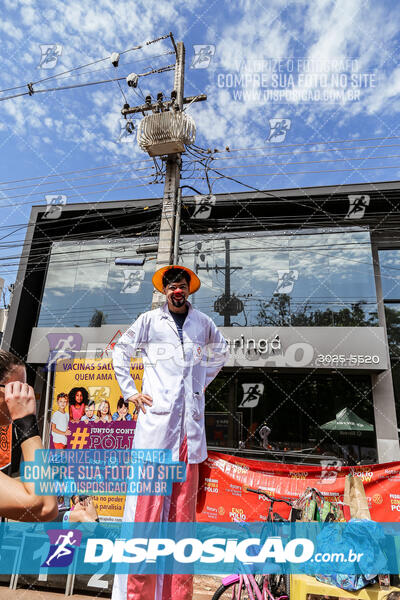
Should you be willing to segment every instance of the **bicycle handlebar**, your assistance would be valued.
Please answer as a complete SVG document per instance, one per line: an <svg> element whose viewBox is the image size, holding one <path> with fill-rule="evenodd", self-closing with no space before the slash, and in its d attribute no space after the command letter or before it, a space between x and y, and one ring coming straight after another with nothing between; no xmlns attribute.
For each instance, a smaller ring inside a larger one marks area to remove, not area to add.
<svg viewBox="0 0 400 600"><path fill-rule="evenodd" d="M265 496L272 502L284 503L292 507L294 501L289 499L280 498L276 498L270 495L266 492L263 490L258 489L254 489L247 487L246 486L246 490L253 493L261 494Z"/></svg>

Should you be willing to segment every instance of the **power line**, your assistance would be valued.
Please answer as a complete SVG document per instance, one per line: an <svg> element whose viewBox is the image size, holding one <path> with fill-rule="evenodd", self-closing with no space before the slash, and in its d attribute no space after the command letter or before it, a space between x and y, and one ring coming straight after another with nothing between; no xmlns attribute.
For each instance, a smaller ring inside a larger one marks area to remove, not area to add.
<svg viewBox="0 0 400 600"><path fill-rule="evenodd" d="M192 154L203 166L205 171L205 178L198 178L190 177L191 181L202 180L202 181L206 180L209 189L209 193L212 193L211 184L212 180L216 181L221 178L225 178L257 192L270 198L275 198L282 202L286 202L285 198L275 193L264 191L243 182L237 179L222 173L214 168L210 166L210 161L209 159L205 165L203 157L200 158L193 153L190 148L187 148L188 152ZM315 206L315 212L322 212L325 216L329 216L327 212L321 206L317 204L315 200L311 199ZM294 200L293 203L304 208L308 208L310 207L298 200ZM209 178L208 171L216 172L220 177ZM266 175L264 174L248 174L244 177L254 176L261 177ZM284 174L282 171L276 175ZM246 207L249 203L247 201Z"/></svg>
<svg viewBox="0 0 400 600"><path fill-rule="evenodd" d="M130 62L124 63L124 67L127 67L131 65L135 65L141 62L150 62L158 58L175 54L174 51L166 51L156 55L150 55ZM98 69L94 69L89 71L85 71L81 73L77 72L73 75L78 77L95 73L103 72L109 70L113 70L116 68L111 64ZM71 73L66 72L68 73L64 75L54 75L58 79L66 79L72 76ZM25 86L18 86L21 87L27 87Z"/></svg>
<svg viewBox="0 0 400 600"><path fill-rule="evenodd" d="M288 228L292 227L298 223L298 216L290 216L285 215L281 217L276 216L272 218L259 216L255 217L257 221L258 225L264 225L273 227ZM115 211L109 212L104 216L101 214L84 219L85 224L98 221L102 218L109 218L114 215L129 214L130 209L126 207L122 210L118 209ZM0 248L7 249L15 247L19 247L24 243L24 239L20 240L14 240L0 245ZM237 227L242 228L251 225L255 218L241 217L237 220ZM397 221L394 221L391 226L380 226L378 231L383 232L398 231L396 225ZM9 235L15 233L20 229L26 228L38 225L37 221L23 225L18 225ZM34 248L43 246L47 247L48 242L41 240L33 240L31 248ZM59 221L42 221L40 225L48 230L49 225L59 226ZM88 236L86 232L83 234L75 234L74 239L80 238L90 240L94 239L93 234ZM370 218L377 218L386 214L386 212L373 211L368 214ZM221 223L221 226L226 224L226 219L212 219L213 224ZM340 215L329 213L332 221L335 217L342 221L345 215ZM323 203L333 202L337 202L338 198L327 198ZM314 222L318 217L325 224L327 218L320 215L314 217ZM82 216L78 217L70 217L69 221L82 221ZM95 230L97 235L108 232L109 228L106 230ZM234 206L236 202L224 202L224 206ZM149 207L149 213L153 210L158 211L160 206L155 207ZM8 225L0 228L1 229L8 229L15 226ZM52 241L56 241L65 237L53 237ZM192 226L204 224L200 222L197 223L192 222ZM133 211L138 211L142 208L134 208ZM310 232L303 235L313 235Z"/></svg>
<svg viewBox="0 0 400 600"><path fill-rule="evenodd" d="M162 182L151 181L131 186L114 187L110 189L106 190L100 190L85 192L85 197L89 195L97 194L101 194L105 196L109 193L118 191L123 190L129 190L141 187L147 187L151 185L161 185ZM32 200L27 202L21 202L17 203L5 204L1 205L0 208L20 206L27 205L32 205ZM76 197L83 198L82 193L78 193L74 194L69 192L67 198ZM87 200L82 200L85 202Z"/></svg>
<svg viewBox="0 0 400 600"><path fill-rule="evenodd" d="M140 234L140 238L153 237L149 234L159 225L159 219L153 219L152 223L137 223L127 226L118 228L118 230L113 230L108 236L104 236L97 240L105 243L116 238L119 242L121 233L131 232L136 229L143 228L146 230ZM43 259L44 261L49 256L48 247L49 243L47 243L43 253L40 248L36 253L35 249L25 254L23 253L17 256L7 256L0 259L0 261L10 260L19 258L20 262L7 265L8 266L14 266L18 264L26 266L30 261L33 262ZM82 250L80 249L76 251L67 250L61 253L55 252L56 255L64 255L68 256L76 252L80 252ZM76 236L64 243L66 244L76 244ZM89 249L90 252L104 252L104 247L100 248L94 249ZM86 241L94 240L93 236L89 237L86 233L86 237L79 241ZM47 269L47 261L43 265L43 269ZM57 239L65 240L65 236L61 236ZM129 237L130 242L135 238ZM99 234L98 230L92 234ZM37 265L35 265L35 269L38 269ZM155 210L159 210L158 206ZM110 232L109 228L106 232ZM75 260L72 264L76 264ZM139 212L140 208L136 211Z"/></svg>
<svg viewBox="0 0 400 600"><path fill-rule="evenodd" d="M74 241L101 241L101 237L102 234L109 231L109 229L100 231L98 233L100 237L94 238L93 235L89 237L87 234L75 234ZM0 245L0 249L5 251L15 248L20 248L24 245L24 240L17 240L17 241L5 243ZM32 250L44 250L48 248L49 242L41 240L41 241L32 242L31 246ZM287 221L285 222L278 221L273 223L273 225L277 225L288 228L293 227L293 223ZM241 220L238 226L242 228L248 226L251 220ZM393 231L397 231L399 227L390 227L380 229L381 232ZM295 235L320 235L320 233L303 233L299 232ZM179 245L183 246L187 243L193 243L191 242L183 242ZM269 224L269 219L265 219L266 226ZM57 238L53 238L54 243L58 243L57 242ZM274 235L274 231L272 229L270 234ZM226 221L221 220L221 224ZM125 228L121 228L122 233ZM62 237L58 238L62 240ZM363 244L357 244L358 246Z"/></svg>
<svg viewBox="0 0 400 600"><path fill-rule="evenodd" d="M99 230L89 236L88 233L74 234L73 240L78 242L93 241L101 241L103 233L108 233L110 229L105 230ZM272 221L267 217L260 223L276 225L282 228L289 229L295 225L290 220L284 221L280 220L276 221ZM0 249L7 250L14 248L19 248L24 244L24 240L17 240L13 242L10 242L0 245ZM33 241L31 246L32 250L46 249L50 242L43 240ZM239 219L238 228L247 227L253 221L249 219ZM308 232L297 231L296 236L307 235L305 236L321 235L319 231L315 232L307 231ZM399 227L394 225L393 227L383 227L378 230L381 232L397 231ZM268 230L268 236L275 236L279 234L273 230ZM183 240L180 244L181 247L191 243L191 240ZM134 226L128 226L125 228L117 228L118 233L129 229ZM64 238L64 236L52 238L52 242L56 243L60 240ZM339 223L335 228L332 224L332 229L342 228ZM226 219L220 219L221 225L225 223ZM285 237L289 235L281 232L279 235ZM332 231L331 234L337 234L337 231ZM361 246L363 243L357 243L357 246ZM96 234L101 237L92 237ZM158 207L154 212L160 211ZM110 236L106 239L113 239ZM234 237L233 239L243 239ZM138 229L141 226L137 225ZM202 234L197 233L197 236ZM192 234L185 234L190 236Z"/></svg>
<svg viewBox="0 0 400 600"><path fill-rule="evenodd" d="M205 164L198 159L204 167L206 177L198 179L202 180L206 179L210 191L211 193L211 186L210 179L215 181L221 178L225 178L243 186L258 192L269 197L274 197L281 201L286 201L282 197L272 193L263 191L253 186L247 184L235 178L229 176L209 166L209 161ZM385 168L398 168L393 166L391 167L361 167L357 169L322 170L320 171L307 171L303 173L327 172L350 171L358 171ZM242 177L254 176L259 177L277 175L299 174L302 172L289 172L283 173L281 172L273 174L243 174ZM315 205L314 215L317 211L325 213L324 215L335 222L333 217L328 213L312 199L310 199ZM212 171L221 177L217 177L209 178L208 171ZM295 203L304 208L306 205L295 200ZM200 149L204 154L205 150L200 148ZM196 178L191 178L191 180L196 180ZM228 225L230 224L225 224L225 229ZM247 202L246 207L250 203Z"/></svg>
<svg viewBox="0 0 400 600"><path fill-rule="evenodd" d="M278 175L286 176L287 175L313 174L320 173L350 172L355 172L368 170L391 169L399 169L400 165L394 165L392 166L387 166L355 167L351 169L316 170L312 171L283 171L272 173L267 173L241 174L240 177L266 177ZM211 177L212 180L218 180L223 177L245 186L261 193L270 194L252 186L248 186L242 182L221 173L221 177ZM203 178L191 178L191 180L200 180L204 181L205 177ZM216 172L217 171L209 166L209 170Z"/></svg>
<svg viewBox="0 0 400 600"><path fill-rule="evenodd" d="M365 264L371 267L372 261L361 261L342 255L347 250L353 250L363 246L370 248L370 242L352 241L335 243L315 244L303 246L281 246L285 238L289 241L294 236L289 233L285 235L280 233L258 237L259 241L267 245L250 246L246 245L240 248L231 248L231 253L247 251L261 251L300 252L307 250L325 257L331 256L330 252L336 248L341 247L341 258L345 261L355 262L359 264ZM80 254L83 249L59 251L56 247L51 254L51 265L67 265L76 266L76 260L58 260L65 256L69 257L74 254ZM119 235L114 233L104 238L85 238L81 240L71 239L64 243L68 246L75 245L76 241L95 241L99 244L116 238L122 244L130 242L136 238L131 237L121 241ZM77 263L82 267L101 262L108 263L113 260L112 257L105 257L101 259L85 257ZM33 261L48 256L48 252L40 253L30 253L20 258L29 258ZM296 232L295 237L321 236L320 231L310 231L308 232ZM99 252L104 252L105 246L91 248L89 244L86 248L87 255ZM118 229L120 233L139 227L139 224ZM247 237L232 237L232 241L247 242ZM180 246L194 244L194 240L182 240ZM342 231L333 230L325 235L343 235ZM194 252L182 251L180 256L190 256ZM367 233L357 229L349 232L354 234ZM18 257L8 256L0 260L8 260ZM279 243L273 244L273 239L279 237ZM400 272L400 268L388 267L393 270ZM143 233L140 237L149 237L147 233ZM114 252L119 248L113 247ZM255 238L250 241L254 244ZM321 252L326 249L326 254ZM122 245L121 249L126 247Z"/></svg>
<svg viewBox="0 0 400 600"><path fill-rule="evenodd" d="M140 179L146 179L155 175L155 173L145 173L141 175L136 175L137 172L142 171L147 171L148 167L144 167L135 170L133 175L128 178L120 178L116 180L110 180L97 183L88 184L72 185L69 187L66 186L58 189L52 190L40 190L36 192L29 192L29 197L37 195L42 195L45 193L46 195L55 194L59 194L66 190L72 189L73 190L77 190L87 188L91 188L101 186L111 186L115 183L117 183L137 180ZM26 197L27 193L17 195L0 197L0 200L10 200L22 197ZM150 166L151 170L155 167ZM0 203L0 208L2 206Z"/></svg>
<svg viewBox="0 0 400 600"><path fill-rule="evenodd" d="M343 152L348 150L373 149L380 149L385 148L400 147L400 144L383 144L381 145L373 145L351 146L344 148L330 148L324 149L302 150L296 150L289 152L280 153L260 154L250 154L243 158L258 158L284 156L300 156L304 154L310 154L334 152ZM217 156L213 156L213 160L235 160L239 157L233 156ZM280 146L275 149L279 150Z"/></svg>
<svg viewBox="0 0 400 600"><path fill-rule="evenodd" d="M51 181L40 183L30 184L21 186L17 186L9 188L0 188L0 194L6 191L20 190L30 188L34 186L34 190L41 186L54 185L59 185L63 182L70 184L71 182L84 180L91 179L95 177L101 177L110 175L117 176L132 171L132 167L127 167L123 169L118 171L111 171L93 174L80 177L68 178L62 178L62 181ZM141 168L136 169L135 172L144 170L147 168L154 169L154 165L148 165L147 167ZM50 192L44 191L41 193L48 193Z"/></svg>
<svg viewBox="0 0 400 600"><path fill-rule="evenodd" d="M96 216L89 215L81 216L69 217L67 221L71 222L78 221L86 224L96 222L102 219L107 219L116 216L133 214L142 210L146 210L150 213L159 210L159 205L154 206L144 207L133 206L120 208L116 210L108 210L105 215L99 212ZM6 229L15 228L12 233L16 233L20 229L32 227L46 227L46 231L52 223L55 228L59 227L59 220L49 220L47 221L37 222L37 221L14 225L8 225L0 226L0 229ZM86 236L84 239L92 239L92 237L88 237L87 233L75 234L75 237ZM103 233L108 233L110 229L105 230L96 230L95 234L99 235ZM40 243L48 243L46 242L39 242L32 239L32 247ZM58 237L53 237L51 241L57 241ZM45 209L47 205L43 205L43 209ZM63 239L63 235L58 239ZM25 240L19 240L23 243Z"/></svg>
<svg viewBox="0 0 400 600"><path fill-rule="evenodd" d="M36 85L50 80L79 70L105 61L110 59L111 55L104 58L95 60L80 66L70 69L36 81L31 83L30 85ZM160 37L153 40L147 41L133 47L120 52L119 54L122 55L132 51L139 50L148 45L161 41L170 37L170 33ZM7 91L12 91L16 89L21 89L27 87L27 84L11 87L0 91L1 94Z"/></svg>
<svg viewBox="0 0 400 600"><path fill-rule="evenodd" d="M118 78L112 78L104 80L93 82L89 82L77 84L73 84L68 86L61 86L57 87L34 90L33 91L32 84L27 84L29 91L22 93L4 97L0 97L0 101L3 101L11 99L28 95L31 96L38 93L44 93L62 90L74 89L118 81L126 80L126 77L120 77ZM138 73L138 77L143 77L155 74L171 71L175 69L175 65L167 65L167 66L152 70L139 74Z"/></svg>
<svg viewBox="0 0 400 600"><path fill-rule="evenodd" d="M141 62L150 62L158 58L175 54L175 51L166 51L159 54L146 56L142 58L123 64L127 67L133 64L134 65ZM78 77L106 71L109 70L113 70L116 68L110 64L99 69L95 69L87 71L80 73L76 71L73 75ZM47 79L57 78L58 79L66 79L72 76L71 72L67 71L66 74L57 74ZM26 88L26 83L25 85L17 86L10 88L5 89L0 92L4 92L11 91L15 89L19 89ZM33 85L34 85L40 82L34 82ZM40 81L46 81L46 79Z"/></svg>
<svg viewBox="0 0 400 600"><path fill-rule="evenodd" d="M45 175L14 180L0 181L0 185L7 185L13 183L20 183L28 181L34 181L40 179L46 179L52 177L62 177L79 173L87 173L104 169L117 167L121 167L121 164L126 166L138 163L152 162L153 159L149 158L145 158L132 161L128 161L110 164L99 167L69 171L65 172ZM361 146L351 147L343 149L337 148L332 148L325 150L306 150L296 153L291 152L283 153L261 154L249 154L246 158L276 156L297 155L305 153L314 153L339 152L343 150L349 150L370 149L394 147L400 147L400 144L389 144L387 145ZM227 156L223 157L214 155L213 160L233 160L237 157L231 156ZM279 149L283 146L280 146L276 149Z"/></svg>
<svg viewBox="0 0 400 600"><path fill-rule="evenodd" d="M279 162L270 164L266 163L254 164L249 164L243 163L239 165L236 165L224 167L217 167L221 170L239 169L246 168L257 168L267 166L288 166L300 164L315 164L335 162L352 161L382 160L385 159L400 158L400 155L394 154L396 155L391 155L371 157L349 157L328 159L301 161ZM195 171L199 171L201 169L195 169Z"/></svg>
<svg viewBox="0 0 400 600"><path fill-rule="evenodd" d="M342 143L359 142L372 141L383 140L400 139L400 136L381 136L383 137L361 138L355 138L336 140L323 141L307 142L288 144L284 145L279 143L279 148L286 148L303 146L316 145L326 145L335 143ZM218 154L223 153L223 154L233 152L245 151L250 149L253 150L268 148L272 148L272 142L263 146L248 148L245 147L241 148L229 148L229 150L217 150ZM209 149L205 149L193 143L193 147L201 151L206 154L211 154L214 152Z"/></svg>
<svg viewBox="0 0 400 600"><path fill-rule="evenodd" d="M94 168L70 171L58 174L51 174L35 177L16 180L9 180L0 182L0 185L6 185L12 183L16 183L41 179L52 177L63 177L67 175L78 173L86 173L110 168L121 167L121 164L128 166L137 163L148 162L152 162L153 159L144 159L146 158L133 161L129 161L124 163L116 163ZM304 164L319 162L331 162L347 160L372 160L398 157L400 155L389 155L387 156L381 156L364 158L356 157L345 157L341 159L326 159L322 161L309 161L280 163L273 163L279 165ZM263 164L249 165L236 165L232 167L220 167L221 171L230 168L249 167L268 166L268 164L261 163ZM6 190L21 189L31 187L28 185L26 186L17 186L14 188L4 188L0 191ZM69 179L66 182L89 178L97 176L96 174L85 177ZM123 169L125 170L106 173L102 173L101 175L106 175L123 173L128 169ZM232 159L235 157L217 157L213 160L219 160ZM275 155L249 155L254 157L263 156L280 156L280 153ZM50 185L52 182L43 182L35 185ZM385 147L400 146L400 145L393 144ZM309 152L326 152L324 151L314 150L316 151L306 151ZM283 153L282 155L292 154L290 153ZM144 170L142 167L136 170ZM369 148L369 146L365 146L364 148ZM339 151L339 149L334 149L335 151Z"/></svg>
<svg viewBox="0 0 400 600"><path fill-rule="evenodd" d="M152 162L152 159L148 158L143 158L132 161L128 161L116 163L111 164L87 169L82 169L64 172L57 174L50 174L28 178L21 179L17 180L7 180L0 183L0 185L7 185L11 183L18 183L28 181L33 181L38 179L42 179L52 177L65 177L63 176L79 173L85 173L89 172L96 171L108 168L121 167L121 165L130 165L134 164L138 162Z"/></svg>

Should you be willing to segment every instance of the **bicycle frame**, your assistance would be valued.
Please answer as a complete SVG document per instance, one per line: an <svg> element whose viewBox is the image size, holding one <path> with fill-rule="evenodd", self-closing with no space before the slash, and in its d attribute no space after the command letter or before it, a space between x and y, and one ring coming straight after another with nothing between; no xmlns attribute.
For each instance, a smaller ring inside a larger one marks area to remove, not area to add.
<svg viewBox="0 0 400 600"><path fill-rule="evenodd" d="M276 598L272 595L269 589L265 577L263 581L262 593L254 577L252 574L243 574L241 575L230 575L222 579L222 584L226 586L235 584L235 588L233 588L232 596L232 600L240 600L241 598L243 583L245 586L250 600L287 600L289 596L285 595ZM239 586L236 588L236 583Z"/></svg>
<svg viewBox="0 0 400 600"><path fill-rule="evenodd" d="M260 591L260 588L253 574L239 574L230 575L222 579L222 584L225 586L234 585L232 593L232 600L241 600L242 588L244 584L245 586L250 600L288 600L288 595L283 595L278 597L274 597L269 589L267 580L264 576L263 580L262 591ZM291 502L285 499L274 498L264 491L247 488L250 492L264 494L270 501L270 505L268 510L267 521L269 523L273 522L273 507L275 502L282 502L291 506ZM243 522L242 524L246 526Z"/></svg>

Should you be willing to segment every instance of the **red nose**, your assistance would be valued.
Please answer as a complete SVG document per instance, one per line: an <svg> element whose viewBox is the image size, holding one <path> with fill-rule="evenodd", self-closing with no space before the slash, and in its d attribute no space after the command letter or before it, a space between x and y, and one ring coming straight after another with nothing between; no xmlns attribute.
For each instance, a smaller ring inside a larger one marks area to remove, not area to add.
<svg viewBox="0 0 400 600"><path fill-rule="evenodd" d="M182 289L178 288L179 289L175 289L173 293L175 297L176 296L184 294L183 293Z"/></svg>

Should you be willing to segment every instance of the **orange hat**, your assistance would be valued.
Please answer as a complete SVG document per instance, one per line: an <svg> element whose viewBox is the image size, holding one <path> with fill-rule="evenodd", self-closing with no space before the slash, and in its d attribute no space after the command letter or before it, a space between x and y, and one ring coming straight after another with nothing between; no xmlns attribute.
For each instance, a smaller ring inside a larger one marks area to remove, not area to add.
<svg viewBox="0 0 400 600"><path fill-rule="evenodd" d="M166 271L173 268L185 271L190 275L189 295L195 292L200 288L201 282L197 275L190 269L181 265L168 265L157 270L152 278L152 282L154 286L159 292L164 293L162 280L164 275Z"/></svg>

